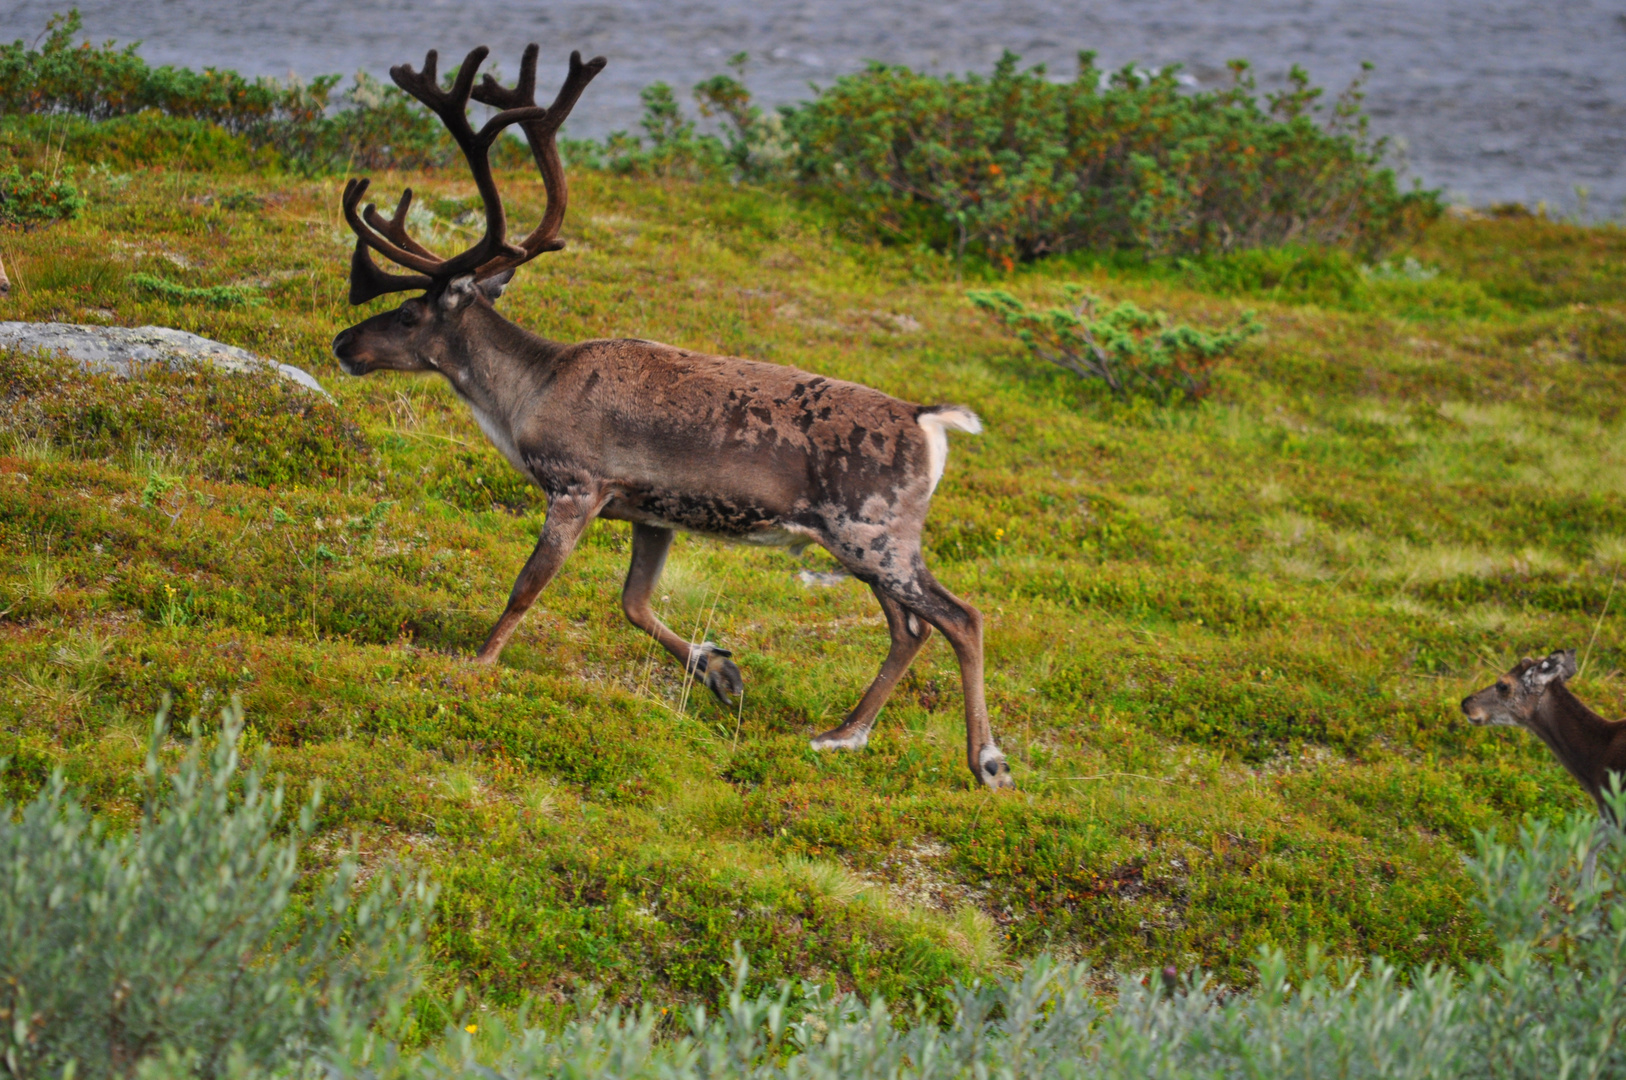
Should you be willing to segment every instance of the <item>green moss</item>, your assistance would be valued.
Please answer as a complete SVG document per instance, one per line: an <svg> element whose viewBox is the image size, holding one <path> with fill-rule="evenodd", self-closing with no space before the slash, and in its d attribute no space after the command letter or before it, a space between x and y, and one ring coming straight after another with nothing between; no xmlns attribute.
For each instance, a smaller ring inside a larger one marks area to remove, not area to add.
<svg viewBox="0 0 1626 1080"><path fill-rule="evenodd" d="M248 306L252 307L261 305L264 301L254 289L242 286L224 285L197 287L183 285L167 278L149 274L135 274L130 277L130 283L138 288L154 293L175 303L201 303L218 307Z"/></svg>

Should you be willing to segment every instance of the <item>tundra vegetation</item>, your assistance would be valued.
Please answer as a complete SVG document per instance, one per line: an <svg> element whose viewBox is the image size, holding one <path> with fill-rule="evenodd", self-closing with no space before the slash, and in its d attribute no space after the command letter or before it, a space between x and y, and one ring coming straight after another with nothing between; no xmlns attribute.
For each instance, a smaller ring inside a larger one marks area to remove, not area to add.
<svg viewBox="0 0 1626 1080"><path fill-rule="evenodd" d="M0 800L0 943L4 943L0 1041L7 1076L266 1077L698 1077L962 1078L994 1076L1164 1078L1224 1076L1419 1078L1613 1076L1626 1061L1616 1034L1625 1016L1626 924L1614 888L1626 848L1613 830L1598 844L1591 814L1526 825L1510 845L1483 831L1466 866L1477 893L1473 903L1499 947L1490 960L1470 962L1465 971L1328 957L1312 946L1296 965L1278 948L1259 949L1256 986L1244 991L1168 966L1154 977L1104 979L1085 962L1065 964L1048 955L946 990L936 1011L917 998L913 1014L810 980L752 992L750 960L737 944L715 1009L608 1005L585 993L576 1016L536 1025L528 1002L516 1015L463 1014L430 1046L402 1051L431 886L386 870L362 883L364 864L348 851L308 898L295 902L300 846L315 826L315 797L279 839L284 788L265 788L265 749L242 771L243 709L234 700L211 739L193 722L185 751L168 746L167 716L160 710L143 767L144 809L139 830L107 832L66 792L60 771L20 810ZM1616 816L1626 803L1618 783L1604 797ZM1602 873L1576 865L1588 848L1601 857Z"/></svg>
<svg viewBox="0 0 1626 1080"><path fill-rule="evenodd" d="M1466 725L1456 703L1523 655L1577 647L1576 693L1607 717L1626 712L1619 577L1626 550L1626 234L1518 212L1419 218L1378 243L1160 246L1131 237L1041 257L960 236L926 199L860 214L865 196L787 178L735 183L743 170L573 169L567 248L526 271L500 303L514 321L561 340L630 335L794 365L917 400L970 404L988 432L955 443L925 534L933 572L986 613L989 707L1021 789L1010 797L973 789L963 775L954 659L939 643L918 658L862 754L816 755L808 747L871 678L885 637L874 600L827 559L678 539L658 602L665 623L730 642L750 684L742 709L726 714L684 681L615 610L629 542L624 525L596 524L492 670L469 663L533 542L542 507L438 380L342 377L327 344L357 314L344 302L350 236L338 215L342 179L226 123L156 108L91 121L66 107L0 118L0 170L73 181L78 213L0 231L4 318L177 326L308 368L334 394L331 402L270 377L164 370L123 381L41 357L0 352L0 787L19 804L62 776L111 837L141 825L151 714L166 693L178 718L160 758L217 736L219 706L237 694L247 709L241 740L302 806L320 783L297 902L316 905L348 846L364 879L401 860L424 869L440 890L400 1037L423 1040L450 1020L479 1027L523 1002L554 1031L591 985L605 1002L670 1008L717 1000L739 943L743 1002L786 980L922 1006L942 1019L967 1015L950 989L1042 953L1101 972L1199 968L1273 1002L1326 958L1380 957L1415 987L1447 971L1618 938L1612 893L1576 907L1602 937L1541 930L1539 903L1508 926L1463 859L1484 829L1511 841L1524 815L1558 819L1591 803L1527 733ZM965 293L1000 289L1021 312L1068 310L1071 285L1099 299L1093 315L1130 308L1216 338L1258 322L1205 370L1202 395L1124 392L1048 362ZM480 211L465 173L407 160L375 183L420 192L414 233L442 251L466 246ZM501 178L515 218L535 220L545 197L528 163ZM1108 976L1049 975L1078 996L1113 988Z"/></svg>

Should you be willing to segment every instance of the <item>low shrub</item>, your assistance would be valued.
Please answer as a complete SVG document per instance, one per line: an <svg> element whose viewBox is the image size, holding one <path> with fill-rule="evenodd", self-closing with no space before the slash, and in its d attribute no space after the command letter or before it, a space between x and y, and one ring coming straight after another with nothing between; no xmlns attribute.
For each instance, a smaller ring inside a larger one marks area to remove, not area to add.
<svg viewBox="0 0 1626 1080"><path fill-rule="evenodd" d="M169 730L164 710L158 713L140 780L145 801L138 828L116 832L93 820L67 793L61 772L24 808L0 802L0 1071L9 1078L132 1076L144 1062L165 1061L179 1074L208 1076L285 1066L333 1045L338 1034L398 1015L415 982L412 970L434 895L426 884L385 869L357 896L358 866L348 857L308 895L300 896L299 842L313 827L315 801L301 812L290 836L279 840L283 791L265 789L263 760L239 776L242 712L235 704L223 712L221 729L208 755L200 727L193 722L187 751L172 777L165 762Z"/></svg>
<svg viewBox="0 0 1626 1080"><path fill-rule="evenodd" d="M1279 950L1261 950L1256 987L1237 993L1195 972L1121 977L1110 996L1087 964L1061 965L1042 957L1002 977L951 988L944 1020L805 983L747 996L749 965L739 948L718 1011L601 1008L591 992L578 1002L577 1018L554 1029L488 1016L451 1028L436 1047L409 1053L367 1031L367 1023L402 1015L430 890L384 873L360 901L351 898L356 869L348 860L311 901L293 907L297 842L272 840L281 795L262 789L263 766L236 780L242 713L229 709L207 767L197 726L176 778L164 781L162 714L145 763L147 807L138 830L113 837L65 795L60 775L21 812L0 806L0 1021L6 1075L258 1076L311 1068L343 1080L461 1076L730 1077L1128 1077L1323 1076L1405 1078L1607 1076L1626 1068L1626 1048L1615 1035L1626 1022L1626 915L1615 883L1626 866L1626 842L1588 813L1557 825L1528 821L1512 845L1479 833L1470 872L1480 888L1479 912L1502 945L1498 957L1457 972L1426 967L1404 973L1382 960L1328 962L1313 949L1295 972Z"/></svg>
<svg viewBox="0 0 1626 1080"><path fill-rule="evenodd" d="M31 225L75 218L84 207L84 198L72 182L72 169L64 169L59 176L49 177L36 170L25 176L16 166L0 172L0 224Z"/></svg>
<svg viewBox="0 0 1626 1080"><path fill-rule="evenodd" d="M1259 99L1245 63L1237 62L1234 86L1215 92L1184 93L1172 67L1152 75L1127 67L1104 81L1087 52L1072 83L1052 83L1041 66L1021 71L1018 57L1007 52L989 77L941 78L881 64L839 80L806 103L767 114L753 104L743 82L745 54L732 58L735 75L717 75L694 88L703 115L723 122L723 136L699 132L665 82L644 88L642 135L615 132L603 142L564 140L572 163L632 175L700 179L729 174L748 180L791 178L844 199L873 229L1005 262L1084 248L1186 255L1288 244L1344 246L1368 259L1412 235L1442 212L1436 192L1400 192L1393 171L1382 167L1384 143L1368 139L1358 84L1337 102L1325 126L1313 119L1321 92L1295 67L1288 90ZM51 20L42 46L0 45L0 112L105 119L154 112L176 120L209 122L301 170L421 168L454 160L457 152L435 118L400 90L359 74L351 89L335 97L338 76L285 82L212 69L152 68L129 48L73 43L82 23L76 9ZM517 138L503 139L494 155L499 164L519 165L526 155Z"/></svg>
<svg viewBox="0 0 1626 1080"><path fill-rule="evenodd" d="M335 96L339 75L323 75L309 82L246 77L230 70L150 67L132 45L121 48L74 41L83 24L77 8L50 20L42 45L34 49L21 40L0 47L0 114L15 116L34 114L104 120L153 112L175 120L200 122L245 139L252 147L268 147L290 167L306 172L343 168L419 168L448 160L457 152L437 120L403 92L360 73L349 90Z"/></svg>
<svg viewBox="0 0 1626 1080"><path fill-rule="evenodd" d="M129 282L138 288L177 303L200 303L216 307L261 306L265 299L256 290L244 286L224 285L197 287L186 286L156 275L141 273L130 274Z"/></svg>
<svg viewBox="0 0 1626 1080"><path fill-rule="evenodd" d="M561 140L561 151L575 164L622 174L699 180L729 177L753 181L787 179L794 146L787 135L783 111L766 113L754 104L743 80L748 54L738 53L728 61L735 75L717 75L693 87L701 117L721 121L721 136L699 131L694 120L685 116L670 85L660 81L640 91L645 113L640 123L642 136L620 131L611 133L602 143L591 140Z"/></svg>
<svg viewBox="0 0 1626 1080"><path fill-rule="evenodd" d="M1035 310L1004 290L973 291L966 295L973 304L1000 319L1038 357L1085 378L1098 379L1121 401L1139 393L1165 403L1174 400L1197 401L1209 393L1214 366L1263 329L1250 313L1231 328L1207 332L1184 324L1170 325L1165 312L1149 312L1127 300L1098 312L1099 300L1076 286L1066 286L1069 306Z"/></svg>
<svg viewBox="0 0 1626 1080"><path fill-rule="evenodd" d="M669 85L658 81L639 92L644 108L641 136L622 131L612 132L601 144L590 140L562 140L561 149L573 164L623 175L697 180L723 175L729 158L723 142L713 135L698 133L694 122L685 117Z"/></svg>
<svg viewBox="0 0 1626 1080"><path fill-rule="evenodd" d="M785 174L796 148L786 128L787 110L765 112L752 104L750 94L743 82L748 55L742 51L728 61L735 75L717 75L695 86L694 94L702 116L724 120L723 137L726 142L725 159L743 179L770 179Z"/></svg>
<svg viewBox="0 0 1626 1080"><path fill-rule="evenodd" d="M325 76L309 84L263 79L247 79L235 72L206 69L202 72L166 66L152 69L136 52L136 44L120 48L73 42L83 25L77 8L51 18L41 48L30 48L21 40L0 47L0 108L9 114L62 113L101 119L155 108L169 115L210 121L233 133L246 133L280 121L307 122L322 114L338 76Z"/></svg>
<svg viewBox="0 0 1626 1080"><path fill-rule="evenodd" d="M1295 243L1341 245L1369 257L1412 235L1442 211L1436 192L1400 192L1394 173L1382 166L1384 143L1368 139L1358 84L1338 101L1326 126L1313 119L1320 93L1296 67L1288 89L1259 101L1246 64L1237 61L1235 85L1222 91L1189 93L1181 90L1173 67L1151 75L1128 67L1104 80L1087 52L1072 83L1051 82L1042 67L1020 70L1018 57L1007 52L989 77L942 78L882 64L840 79L808 104L784 112L799 178L842 194L877 227L909 239L928 238L961 254L974 248L1004 262L1078 249L1132 249L1176 255Z"/></svg>

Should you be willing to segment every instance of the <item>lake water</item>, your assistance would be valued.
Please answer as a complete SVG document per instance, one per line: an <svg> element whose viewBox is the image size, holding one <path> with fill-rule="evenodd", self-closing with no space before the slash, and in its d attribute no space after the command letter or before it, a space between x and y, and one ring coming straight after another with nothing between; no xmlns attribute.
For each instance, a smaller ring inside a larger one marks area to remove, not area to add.
<svg viewBox="0 0 1626 1080"><path fill-rule="evenodd" d="M611 61L575 111L570 131L578 136L636 127L639 88L661 79L683 90L720 70L735 51L752 54L746 82L765 105L792 101L873 59L939 72L986 71L1005 48L1070 75L1079 49L1095 50L1102 66L1183 64L1196 86L1228 83L1227 59L1253 60L1262 85L1276 83L1295 62L1332 93L1342 89L1366 60L1375 64L1366 99L1376 132L1392 136L1412 175L1472 205L1514 200L1574 213L1577 185L1590 188L1590 217L1621 217L1626 211L1626 0L1407 0L1267 0L1244 5L1207 0L1141 0L1137 3L1035 0L889 0L723 0L706 4L676 0L551 0L547 4L512 0L285 0L276 4L207 0L76 0L91 39L143 40L141 54L153 63L228 67L252 74L386 73L392 63L420 63L426 47L458 59L473 45L490 44L500 67L512 74L526 41L543 43L543 84L553 86L572 47ZM0 39L34 38L66 0L0 0Z"/></svg>

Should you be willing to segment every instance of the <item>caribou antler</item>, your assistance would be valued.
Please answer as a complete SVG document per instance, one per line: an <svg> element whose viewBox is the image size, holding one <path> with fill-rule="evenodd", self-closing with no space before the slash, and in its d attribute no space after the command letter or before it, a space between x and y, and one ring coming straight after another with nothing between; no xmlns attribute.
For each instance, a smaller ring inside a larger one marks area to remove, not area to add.
<svg viewBox="0 0 1626 1080"><path fill-rule="evenodd" d="M584 63L579 51L572 51L567 78L543 118L525 120L522 125L546 189L547 205L542 221L520 245L521 257L498 257L479 269L479 277L484 277L515 268L547 251L559 250L565 245L558 237L568 203L568 189L556 142L557 133L587 85L607 64L603 56ZM522 59L520 76L515 88L504 88L488 74L472 93L476 101L504 110L515 110L535 106L535 71L539 48L534 42L527 47Z"/></svg>
<svg viewBox="0 0 1626 1080"><path fill-rule="evenodd" d="M352 259L350 302L358 305L385 293L433 287L469 273L481 280L512 269L564 244L558 238L567 196L563 170L555 144L555 135L588 83L606 65L603 56L583 64L579 52L572 52L569 76L552 106L545 110L534 103L535 69L539 47L532 43L524 53L520 79L514 88L504 88L487 74L477 93L473 81L490 50L483 45L469 52L450 90L441 89L437 78L438 52L428 51L421 73L406 64L390 68L396 84L437 114L464 155L483 201L486 232L473 246L450 258L438 257L408 235L405 228L413 192L406 188L394 214L386 220L371 203L357 212L370 182L366 178L348 181L343 198L344 217L358 239ZM541 223L520 246L507 242L505 213L489 161L489 150L504 129L517 123L523 125L547 190L548 206ZM501 109L476 133L469 121L466 110L471 97ZM398 276L381 270L372 259L372 250L417 273Z"/></svg>

